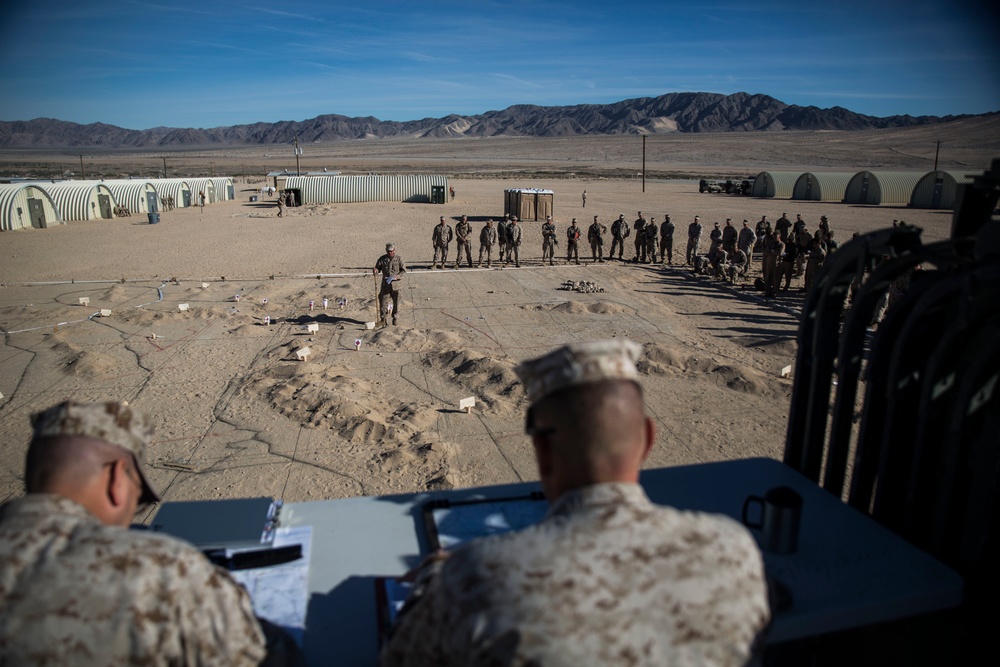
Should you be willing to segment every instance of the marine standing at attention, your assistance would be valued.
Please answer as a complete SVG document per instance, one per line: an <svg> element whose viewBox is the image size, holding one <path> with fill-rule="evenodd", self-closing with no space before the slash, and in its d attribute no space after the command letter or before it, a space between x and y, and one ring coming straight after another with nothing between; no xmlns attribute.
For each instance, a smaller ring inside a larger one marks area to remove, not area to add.
<svg viewBox="0 0 1000 667"><path fill-rule="evenodd" d="M438 268L443 269L447 260L449 245L453 238L453 231L451 226L447 225L443 216L441 216L438 225L435 226L432 233L432 241L434 252L432 264L432 268Z"/></svg>
<svg viewBox="0 0 1000 667"><path fill-rule="evenodd" d="M566 229L567 239L567 263L573 260L579 265L578 243L581 233L580 229L577 225L576 218L572 218L570 226Z"/></svg>
<svg viewBox="0 0 1000 667"><path fill-rule="evenodd" d="M520 267L519 260L519 249L522 239L522 229L519 225L517 216L513 216L507 228L507 248L506 263L510 263L512 256L516 267Z"/></svg>
<svg viewBox="0 0 1000 667"><path fill-rule="evenodd" d="M598 221L598 216L593 216L593 222L588 229L588 240L590 244L592 252L592 258L595 263L603 263L603 250L604 236L607 231L607 227Z"/></svg>
<svg viewBox="0 0 1000 667"><path fill-rule="evenodd" d="M669 215L665 215L664 221L660 226L660 251L661 263L666 263L672 265L673 239L675 230L675 226L672 222Z"/></svg>
<svg viewBox="0 0 1000 667"><path fill-rule="evenodd" d="M457 240L456 269L462 264L463 250L467 260L468 267L472 268L471 249L471 237L472 229L466 215L462 215L460 221L455 227L455 232Z"/></svg>
<svg viewBox="0 0 1000 667"><path fill-rule="evenodd" d="M546 216L546 220L541 227L541 231L543 239L542 250L542 264L548 259L550 266L553 265L554 250L557 243L557 234L556 227L552 220L552 216Z"/></svg>
<svg viewBox="0 0 1000 667"><path fill-rule="evenodd" d="M692 265L698 253L702 231L702 227L699 216L695 216L693 222L689 225L688 232L688 239L686 251L686 265Z"/></svg>
<svg viewBox="0 0 1000 667"><path fill-rule="evenodd" d="M543 521L523 530L472 540L445 556L430 560L416 575L415 588L379 658L383 667L502 665L534 666L621 665L647 667L669 665L743 666L753 657L770 615L762 557L752 536L741 524L725 516L676 509L651 503L639 482L639 469L655 442L655 425L645 412L636 364L643 348L630 340L617 339L569 345L515 367L530 402L525 422L537 462L542 489L551 504Z"/></svg>
<svg viewBox="0 0 1000 667"><path fill-rule="evenodd" d="M622 259L624 244L624 239L630 235L630 227L625 219L624 214L620 214L617 220L614 221L611 226L612 240L611 248L609 254L609 259L614 259L616 247L618 254L618 260Z"/></svg>
<svg viewBox="0 0 1000 667"><path fill-rule="evenodd" d="M637 218L633 224L633 229L635 233L634 245L636 254L632 262L646 262L646 244L645 229L647 222L640 210Z"/></svg>
<svg viewBox="0 0 1000 667"><path fill-rule="evenodd" d="M487 259L487 268L491 268L491 261L492 249L497 240L497 232L493 225L493 220L489 219L486 224L482 229L480 233L480 244L478 266L481 268L484 251Z"/></svg>

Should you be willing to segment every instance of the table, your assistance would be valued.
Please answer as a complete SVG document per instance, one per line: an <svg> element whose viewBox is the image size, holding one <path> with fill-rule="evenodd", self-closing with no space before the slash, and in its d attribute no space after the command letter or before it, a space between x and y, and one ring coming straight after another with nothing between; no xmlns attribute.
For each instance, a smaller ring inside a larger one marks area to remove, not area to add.
<svg viewBox="0 0 1000 667"><path fill-rule="evenodd" d="M790 556L763 552L767 571L791 589L792 605L774 616L768 642L778 642L831 632L957 606L962 600L962 578L956 573L777 460L761 458L643 470L640 481L653 502L686 509L720 513L739 519L745 497L782 484L796 489L804 498L798 551ZM375 577L401 574L419 562L427 547L420 510L425 501L444 498L453 501L517 496L540 490L537 482L427 493L286 504L282 514L282 526L312 525L313 538L305 648L310 664L336 662L355 665L375 665L377 652L377 630L374 587Z"/></svg>

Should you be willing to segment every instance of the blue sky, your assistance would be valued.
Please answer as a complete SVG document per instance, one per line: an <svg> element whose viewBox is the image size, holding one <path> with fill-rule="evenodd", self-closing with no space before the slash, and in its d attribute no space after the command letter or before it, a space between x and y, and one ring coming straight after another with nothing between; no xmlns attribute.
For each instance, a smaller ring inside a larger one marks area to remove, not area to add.
<svg viewBox="0 0 1000 667"><path fill-rule="evenodd" d="M561 105L610 102L673 92L764 93L790 104L843 107L875 116L980 113L1000 110L1000 53L995 36L1000 12L986 0L793 2L703 1L495 1L353 2L301 0L294 2L39 0L6 5L0 26L0 121L49 117L81 123L102 122L139 130L158 126L201 127L307 119L327 113L395 120L475 114L516 104Z"/></svg>

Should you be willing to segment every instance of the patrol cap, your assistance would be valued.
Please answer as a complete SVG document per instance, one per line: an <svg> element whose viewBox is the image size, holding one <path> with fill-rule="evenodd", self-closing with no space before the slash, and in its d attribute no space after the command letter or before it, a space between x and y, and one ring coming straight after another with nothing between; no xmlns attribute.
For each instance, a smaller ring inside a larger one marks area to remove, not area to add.
<svg viewBox="0 0 1000 667"><path fill-rule="evenodd" d="M394 249L394 244L390 242L385 244L385 248L386 252L395 250Z"/></svg>
<svg viewBox="0 0 1000 667"><path fill-rule="evenodd" d="M557 391L586 384L612 380L629 380L638 383L639 377L636 365L642 351L641 345L625 338L569 344L559 348L543 356L525 361L517 365L514 370L523 384L530 402L535 404Z"/></svg>
<svg viewBox="0 0 1000 667"><path fill-rule="evenodd" d="M126 450L134 456L143 488L140 503L158 502L160 498L147 479L143 470L146 454L146 448L153 434L153 426L148 417L134 410L126 404L117 402L83 403L65 401L33 415L31 419L35 438L70 436L86 437L101 440Z"/></svg>

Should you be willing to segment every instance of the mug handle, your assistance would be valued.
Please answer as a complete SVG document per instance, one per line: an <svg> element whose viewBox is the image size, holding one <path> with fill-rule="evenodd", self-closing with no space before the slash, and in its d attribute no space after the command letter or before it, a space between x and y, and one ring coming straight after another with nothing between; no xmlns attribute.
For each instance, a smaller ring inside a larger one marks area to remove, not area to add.
<svg viewBox="0 0 1000 667"><path fill-rule="evenodd" d="M761 496L751 495L745 499L742 509L742 523L749 528L761 529L763 525L763 512L764 500ZM761 517L759 521L755 522L751 522L748 517L748 511L751 505L756 503L760 505L761 509Z"/></svg>

